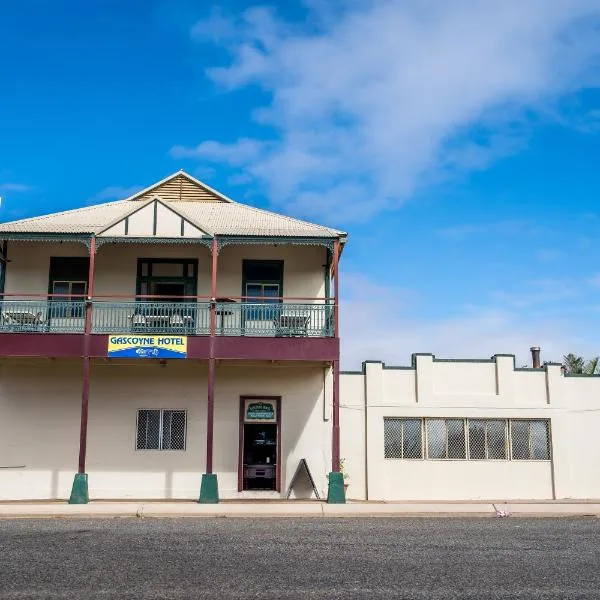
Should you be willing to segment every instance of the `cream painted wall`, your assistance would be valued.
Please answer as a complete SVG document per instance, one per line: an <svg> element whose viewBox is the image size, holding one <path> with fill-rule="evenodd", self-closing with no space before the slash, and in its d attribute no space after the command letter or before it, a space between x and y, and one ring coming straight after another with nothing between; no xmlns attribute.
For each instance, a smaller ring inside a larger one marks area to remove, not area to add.
<svg viewBox="0 0 600 600"><path fill-rule="evenodd" d="M558 366L550 365L543 369L514 369L512 357L499 356L489 362L445 362L442 371L434 374L439 363L430 356L417 356L414 368L385 368L380 362L365 363L365 372L341 375L341 452L349 478L348 498L376 500L435 500L600 499L600 377L564 377ZM206 365L194 361L170 361L165 368L153 363L93 363L88 462L92 498L196 498L205 461ZM0 499L67 497L69 492L78 452L81 365L77 361L11 360L0 363ZM238 498L237 483L239 398L243 395L282 395L282 471L284 492L301 458L306 458L320 491L324 496L331 457L331 373L320 366L218 365L217 372L215 427L215 464L222 498ZM384 417L421 417L498 418L541 418L551 420L552 461L401 460L384 458ZM135 416L138 408L184 408L188 410L188 442L186 452L135 451Z"/></svg>
<svg viewBox="0 0 600 600"><path fill-rule="evenodd" d="M460 500L475 499L498 500L567 498L600 498L600 439L596 432L600 429L600 377L563 377L559 366L550 365L543 369L515 369L512 356L499 356L490 361L436 361L431 355L418 355L415 368L385 368L381 363L371 362L364 364L364 373L342 375L341 399L342 413L342 455L347 457L346 465L352 481L367 482L360 496L360 485L354 486L354 496L376 500ZM551 419L552 461L401 460L384 458L384 417L536 418ZM364 426L366 433L365 449L359 453L355 446Z"/></svg>
<svg viewBox="0 0 600 600"><path fill-rule="evenodd" d="M206 364L189 361L170 361L164 368L155 363L94 362L91 375L87 468L91 498L175 498L198 499L201 474L205 471L206 434ZM26 361L4 361L0 368L0 499L68 498L78 458L81 381L81 364L77 362L32 360ZM217 369L214 468L219 477L219 490L222 498L238 497L237 480L240 395L281 395L282 495L286 491L300 459L306 458L321 495L326 493L326 475L330 469L331 425L324 417L324 368L314 366L279 367L273 366L237 367L220 365ZM135 451L136 415L139 408L187 409L187 445L185 451ZM307 491L300 486L293 491L301 495ZM254 496L265 497L265 493L255 492Z"/></svg>
<svg viewBox="0 0 600 600"><path fill-rule="evenodd" d="M323 297L325 292L324 285L324 266L326 259L326 248L309 246L227 246L219 253L217 287L219 297L242 296L242 259L284 260L284 295L290 297ZM209 249L200 245L141 245L128 243L101 245L96 256L95 295L134 295L136 290L137 258L182 258L199 259L198 295L210 296L211 278L211 258ZM87 256L88 252L85 246L79 243L43 243L10 241L9 246L10 262L6 271L5 292L46 294L48 289L50 256Z"/></svg>
<svg viewBox="0 0 600 600"><path fill-rule="evenodd" d="M82 243L43 243L10 241L8 245L8 257L11 261L6 267L5 294L48 294L50 260L50 256L81 257L88 256L88 251Z"/></svg>

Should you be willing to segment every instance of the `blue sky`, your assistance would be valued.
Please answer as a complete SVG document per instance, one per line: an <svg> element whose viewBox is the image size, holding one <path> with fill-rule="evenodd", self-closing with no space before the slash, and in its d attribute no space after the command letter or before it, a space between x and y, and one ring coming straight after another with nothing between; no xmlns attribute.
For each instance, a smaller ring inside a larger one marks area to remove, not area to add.
<svg viewBox="0 0 600 600"><path fill-rule="evenodd" d="M279 3L129 0L86 3L63 0L4 0L0 5L0 217L2 221L120 198L182 167L237 200L345 229L351 237L343 258L343 356L346 369L365 359L382 359L393 364L406 363L411 352L432 352L444 357L486 357L494 353L515 353L523 363L532 344L543 345L543 359L556 360L566 353L600 354L600 267L598 247L600 228L600 3L596 0L529 0L454 0L442 3L429 0L310 0Z"/></svg>

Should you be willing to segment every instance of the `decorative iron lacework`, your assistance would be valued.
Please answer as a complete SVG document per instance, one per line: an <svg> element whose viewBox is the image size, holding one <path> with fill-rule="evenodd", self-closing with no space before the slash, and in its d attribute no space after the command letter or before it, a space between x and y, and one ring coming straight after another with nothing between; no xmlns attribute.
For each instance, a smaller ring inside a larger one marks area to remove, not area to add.
<svg viewBox="0 0 600 600"><path fill-rule="evenodd" d="M96 248L109 243L119 244L123 243L144 244L155 244L159 245L174 244L200 245L212 249L212 238L185 237L171 238L147 237L142 238L126 237L96 237Z"/></svg>
<svg viewBox="0 0 600 600"><path fill-rule="evenodd" d="M334 243L337 238L319 237L297 237L275 236L266 236L262 237L256 236L249 237L237 236L221 236L217 235L218 252L227 245L262 245L269 244L317 246L323 246L333 251Z"/></svg>
<svg viewBox="0 0 600 600"><path fill-rule="evenodd" d="M74 236L57 234L53 236L52 234L42 235L23 233L4 233L0 232L0 239L7 240L11 240L31 242L59 242L64 241L76 243L80 243L90 249L91 238L90 236L80 235Z"/></svg>
<svg viewBox="0 0 600 600"><path fill-rule="evenodd" d="M271 244L305 246L321 246L333 251L335 241L339 238L268 236L261 237L257 236L248 237L232 236L217 236L217 243L218 253L223 248L229 245L267 245ZM123 243L164 245L177 244L200 245L212 249L213 237L171 237L167 238L157 237L96 237L96 251L103 245L110 243L119 244ZM73 236L67 235L41 235L22 233L0 233L0 238L10 240L49 242L66 241L80 243L90 250L91 240L94 235L85 236L81 235Z"/></svg>

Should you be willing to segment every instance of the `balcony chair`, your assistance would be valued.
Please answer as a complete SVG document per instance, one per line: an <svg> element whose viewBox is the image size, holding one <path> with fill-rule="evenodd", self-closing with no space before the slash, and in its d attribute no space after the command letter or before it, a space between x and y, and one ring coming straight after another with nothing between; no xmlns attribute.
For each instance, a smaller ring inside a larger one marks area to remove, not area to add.
<svg viewBox="0 0 600 600"><path fill-rule="evenodd" d="M308 326L310 322L310 315L291 315L279 314L274 319L274 323L276 332L275 337L308 337Z"/></svg>
<svg viewBox="0 0 600 600"><path fill-rule="evenodd" d="M32 310L22 309L5 309L2 313L2 323L7 329L14 330L38 330L43 323L42 312L40 311L36 312Z"/></svg>

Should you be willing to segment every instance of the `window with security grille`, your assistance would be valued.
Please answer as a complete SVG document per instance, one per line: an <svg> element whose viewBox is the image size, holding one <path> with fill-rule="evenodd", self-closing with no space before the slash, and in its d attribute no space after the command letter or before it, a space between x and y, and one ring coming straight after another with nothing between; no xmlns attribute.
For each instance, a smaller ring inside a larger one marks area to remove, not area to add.
<svg viewBox="0 0 600 600"><path fill-rule="evenodd" d="M466 446L465 423L465 419L439 419L433 418L426 420L427 444L427 458L432 459L466 459Z"/></svg>
<svg viewBox="0 0 600 600"><path fill-rule="evenodd" d="M186 410L161 409L147 410L138 410L136 448L138 450L185 450L186 434Z"/></svg>
<svg viewBox="0 0 600 600"><path fill-rule="evenodd" d="M508 458L507 445L507 424L506 420L496 419L468 419L469 460L504 460Z"/></svg>
<svg viewBox="0 0 600 600"><path fill-rule="evenodd" d="M550 460L549 420L510 420L510 427L511 449L511 458L514 460Z"/></svg>
<svg viewBox="0 0 600 600"><path fill-rule="evenodd" d="M419 459L423 458L423 419L419 418L384 418L384 452L385 458Z"/></svg>

